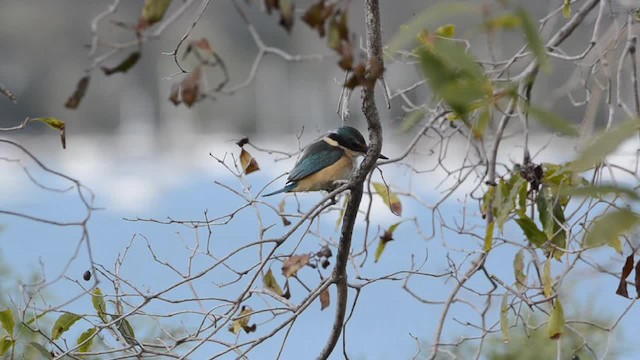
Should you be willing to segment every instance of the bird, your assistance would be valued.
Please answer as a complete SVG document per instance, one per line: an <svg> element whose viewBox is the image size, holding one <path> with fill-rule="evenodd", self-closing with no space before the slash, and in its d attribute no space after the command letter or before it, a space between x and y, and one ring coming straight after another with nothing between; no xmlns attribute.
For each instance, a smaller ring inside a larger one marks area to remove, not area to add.
<svg viewBox="0 0 640 360"><path fill-rule="evenodd" d="M356 166L356 159L360 156L364 156L369 149L363 136L356 128L349 126L342 126L307 147L302 156L297 162L288 176L286 185L278 190L262 196L270 196L281 193L317 191L322 190L330 191L335 188L337 182L348 180ZM380 154L379 159L389 159L385 156Z"/></svg>

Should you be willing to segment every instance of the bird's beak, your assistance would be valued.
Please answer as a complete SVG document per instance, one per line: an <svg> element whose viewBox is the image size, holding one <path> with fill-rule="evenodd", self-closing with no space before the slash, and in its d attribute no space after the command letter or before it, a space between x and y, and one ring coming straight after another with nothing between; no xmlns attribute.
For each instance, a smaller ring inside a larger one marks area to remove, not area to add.
<svg viewBox="0 0 640 360"><path fill-rule="evenodd" d="M382 159L385 160L389 159L389 158L381 154L378 157L378 159ZM367 153L369 148L367 147L366 147L363 152L365 154Z"/></svg>

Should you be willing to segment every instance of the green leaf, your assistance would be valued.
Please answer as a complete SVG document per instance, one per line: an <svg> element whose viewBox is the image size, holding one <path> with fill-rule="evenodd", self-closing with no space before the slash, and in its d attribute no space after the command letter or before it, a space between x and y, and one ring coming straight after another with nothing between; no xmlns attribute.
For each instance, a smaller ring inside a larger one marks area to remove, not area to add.
<svg viewBox="0 0 640 360"><path fill-rule="evenodd" d="M550 66L544 46L534 22L527 12L523 8L519 8L516 12L516 16L520 17L523 30L529 47L535 56L541 69L544 71L550 71Z"/></svg>
<svg viewBox="0 0 640 360"><path fill-rule="evenodd" d="M519 190L518 191L518 203L517 214L521 217L525 217L526 215L526 210L528 195L528 184L525 180L520 186Z"/></svg>
<svg viewBox="0 0 640 360"><path fill-rule="evenodd" d="M376 249L374 261L376 263L378 262L383 252L386 247L387 243L393 240L393 234L396 229L402 222L403 221L401 221L390 226L384 233L380 238L379 244L378 245Z"/></svg>
<svg viewBox="0 0 640 360"><path fill-rule="evenodd" d="M137 64L142 54L138 51L132 53L119 64L112 68L105 67L101 67L105 75L109 76L115 73L125 73Z"/></svg>
<svg viewBox="0 0 640 360"><path fill-rule="evenodd" d="M555 245L558 249L566 250L567 246L566 241L566 231L563 227L566 221L564 214L564 211L560 202L561 201L555 201L553 205L554 227L554 234L550 242ZM553 248L552 253L556 260L560 261L564 252Z"/></svg>
<svg viewBox="0 0 640 360"><path fill-rule="evenodd" d="M90 351L93 341L95 337L94 334L96 334L97 330L96 328L90 328L81 334L77 341L77 345L80 345L78 349L78 352L86 352Z"/></svg>
<svg viewBox="0 0 640 360"><path fill-rule="evenodd" d="M508 316L508 293L505 293L502 298L501 306L500 323L503 340L504 343L508 343L509 339Z"/></svg>
<svg viewBox="0 0 640 360"><path fill-rule="evenodd" d="M432 90L448 104L462 119L468 125L467 119L468 113L482 105L482 103L488 103L493 94L493 87L491 82L486 76L483 69L468 52L465 48L454 42L446 41L436 41L431 48L422 47L418 51L423 71Z"/></svg>
<svg viewBox="0 0 640 360"><path fill-rule="evenodd" d="M562 226L565 222L565 218L563 209L559 199L556 198L548 186L543 186L540 190L536 199L536 204L538 208L539 215L539 219L542 225L547 240L550 240L552 244L561 249L566 249L566 231ZM564 252L553 249L550 251L556 259L560 260Z"/></svg>
<svg viewBox="0 0 640 360"><path fill-rule="evenodd" d="M552 283L553 281L551 275L551 266L550 268L551 260L547 259L544 266L543 271L542 281L543 283L543 292L545 296L547 298L551 296L553 287L552 288Z"/></svg>
<svg viewBox="0 0 640 360"><path fill-rule="evenodd" d="M601 199L607 195L614 195L619 196L624 195L634 200L638 200L640 198L635 190L623 186L604 184L606 185L592 185L576 187L563 187L559 189L559 194L563 196L579 196L592 197Z"/></svg>
<svg viewBox="0 0 640 360"><path fill-rule="evenodd" d="M29 342L28 344L32 347L39 352L43 359L52 359L51 353L42 345L36 342Z"/></svg>
<svg viewBox="0 0 640 360"><path fill-rule="evenodd" d="M266 287L275 293L280 296L283 296L283 291L279 284L277 282L273 274L271 269L269 269L267 273L264 276L263 280L265 287Z"/></svg>
<svg viewBox="0 0 640 360"><path fill-rule="evenodd" d="M527 280L527 276L524 272L524 250L520 249L516 254L513 261L514 275L516 283L516 286L520 292L526 289Z"/></svg>
<svg viewBox="0 0 640 360"><path fill-rule="evenodd" d="M385 184L381 183L374 182L373 185L376 192L382 199L389 208L393 214L397 216L401 216L402 212L402 204L398 196L393 192Z"/></svg>
<svg viewBox="0 0 640 360"><path fill-rule="evenodd" d="M121 320L117 321L117 327L124 339L129 345L133 345L137 344L135 337L134 329L132 327L129 322L126 318L122 318ZM117 318L116 316L112 316L113 319Z"/></svg>
<svg viewBox="0 0 640 360"><path fill-rule="evenodd" d="M70 313L64 313L57 319L51 331L52 340L56 340L65 332L76 322L82 318L81 316L76 314Z"/></svg>
<svg viewBox="0 0 640 360"><path fill-rule="evenodd" d="M578 136L578 131L576 127L567 120L553 113L540 108L534 107L529 107L528 109L531 115L533 115L538 121L538 122L554 131L563 135L574 136Z"/></svg>
<svg viewBox="0 0 640 360"><path fill-rule="evenodd" d="M6 336L2 338L0 338L0 356L4 355L15 343L15 341L10 337Z"/></svg>
<svg viewBox="0 0 640 360"><path fill-rule="evenodd" d="M549 318L548 327L548 334L549 338L555 340L559 339L562 334L565 323L564 312L562 305L559 299L560 298L556 298L554 308L551 313Z"/></svg>
<svg viewBox="0 0 640 360"><path fill-rule="evenodd" d="M7 309L1 312L0 313L0 323L7 333L13 338L15 324L12 310L11 309Z"/></svg>
<svg viewBox="0 0 640 360"><path fill-rule="evenodd" d="M526 185L526 181L518 174L514 174L508 181L500 181L498 188L497 195L495 199L494 204L496 219L500 232L502 233L504 225L512 213L516 206L516 202L522 186Z"/></svg>
<svg viewBox="0 0 640 360"><path fill-rule="evenodd" d="M635 119L624 123L599 135L588 145L584 149L576 160L569 165L569 170L577 172L581 172L592 168L605 157L617 149L623 142L636 134L640 125L639 121Z"/></svg>
<svg viewBox="0 0 640 360"><path fill-rule="evenodd" d="M415 35L425 28L433 28L438 23L442 23L443 19L449 18L456 15L467 14L476 14L481 13L482 8L480 4L473 2L465 2L448 1L444 2L440 2L428 7L420 13L415 15L408 23L401 26L399 30L393 35L387 46L386 52L395 55L396 52L408 46L415 39Z"/></svg>
<svg viewBox="0 0 640 360"><path fill-rule="evenodd" d="M622 247L619 238L620 235L627 233L634 229L640 222L640 217L633 211L626 209L611 211L596 219L592 222L584 239L584 246L589 247L596 247L606 244L614 248L618 253L622 254Z"/></svg>
<svg viewBox="0 0 640 360"><path fill-rule="evenodd" d="M97 314L101 319L104 323L109 323L107 316L106 308L106 304L104 300L104 296L100 288L96 287L92 293L92 303L95 310Z"/></svg>
<svg viewBox="0 0 640 360"><path fill-rule="evenodd" d="M409 131L415 127L424 117L426 113L426 111L422 109L418 109L407 114L403 120L400 127L399 132L401 133L405 133Z"/></svg>
<svg viewBox="0 0 640 360"><path fill-rule="evenodd" d="M494 230L495 225L495 221L491 221L487 226L486 229L484 241L484 251L487 252L491 250L492 246Z"/></svg>
<svg viewBox="0 0 640 360"><path fill-rule="evenodd" d="M520 227L524 233L528 241L537 247L541 247L547 240L546 234L540 230L538 228L534 221L525 215L525 216L515 220Z"/></svg>

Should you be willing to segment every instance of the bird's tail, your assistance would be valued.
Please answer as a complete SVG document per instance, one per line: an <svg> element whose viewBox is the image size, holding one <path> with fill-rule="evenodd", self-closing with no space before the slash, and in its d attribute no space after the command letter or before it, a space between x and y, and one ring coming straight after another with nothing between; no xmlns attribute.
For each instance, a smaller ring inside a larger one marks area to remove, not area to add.
<svg viewBox="0 0 640 360"><path fill-rule="evenodd" d="M261 196L266 197L281 193L288 192L292 191L297 185L296 183L292 183L287 185L281 189Z"/></svg>

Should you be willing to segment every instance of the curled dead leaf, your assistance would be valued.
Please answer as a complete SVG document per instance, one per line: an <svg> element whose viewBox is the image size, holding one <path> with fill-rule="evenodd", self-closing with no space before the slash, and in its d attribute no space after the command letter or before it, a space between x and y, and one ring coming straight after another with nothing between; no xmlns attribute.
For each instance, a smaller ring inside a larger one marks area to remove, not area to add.
<svg viewBox="0 0 640 360"><path fill-rule="evenodd" d="M250 320L250 314L254 311L250 307L246 306L242 306L241 311L239 315L229 326L228 330L234 334L238 334L242 328L246 333L250 333L256 331L257 327L255 323L250 326L248 325Z"/></svg>
<svg viewBox="0 0 640 360"><path fill-rule="evenodd" d="M245 174L249 174L253 172L258 171L260 168L257 162L248 151L242 149L240 155L240 161L242 169Z"/></svg>
<svg viewBox="0 0 640 360"><path fill-rule="evenodd" d="M90 77L86 76L79 80L73 93L68 99L65 104L65 107L69 109L76 109L79 105L85 95L88 88Z"/></svg>

